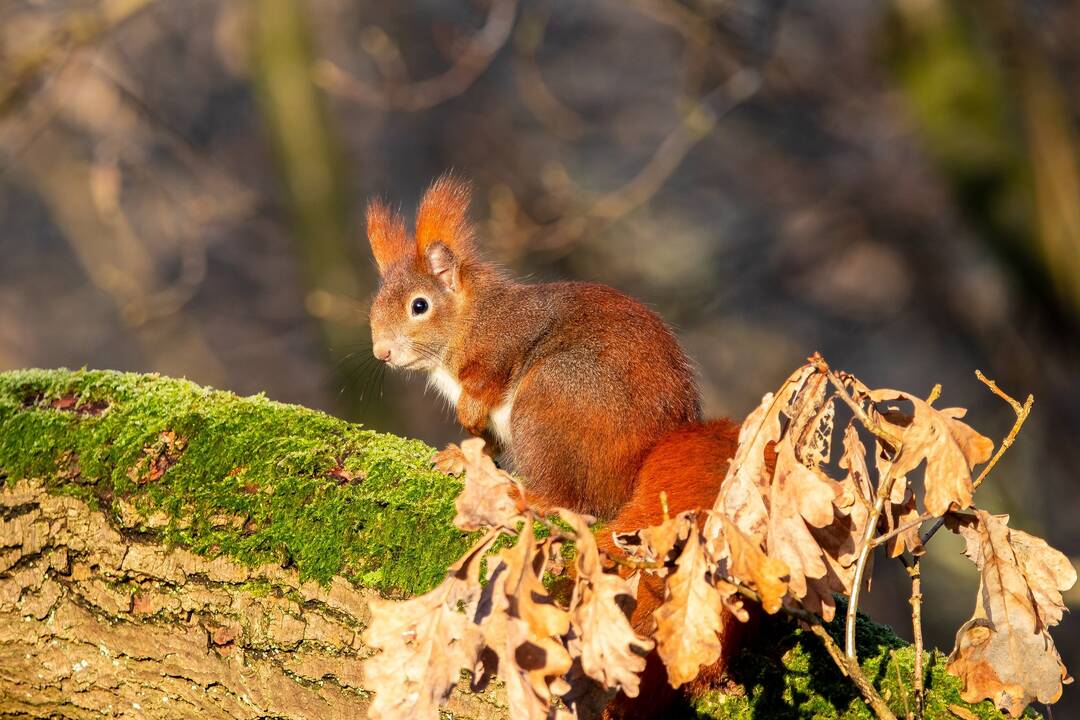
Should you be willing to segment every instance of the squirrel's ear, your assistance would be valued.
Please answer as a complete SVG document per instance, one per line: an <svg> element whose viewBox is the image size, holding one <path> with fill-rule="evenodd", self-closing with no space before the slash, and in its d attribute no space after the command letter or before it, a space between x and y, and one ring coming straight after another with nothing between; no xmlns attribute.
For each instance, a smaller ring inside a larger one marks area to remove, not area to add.
<svg viewBox="0 0 1080 720"><path fill-rule="evenodd" d="M459 273L460 261L446 244L442 242L436 242L429 244L426 253L426 261L429 272L446 290L455 291L460 290L460 278Z"/></svg>
<svg viewBox="0 0 1080 720"><path fill-rule="evenodd" d="M459 261L468 259L472 256L475 229L468 216L471 194L470 185L450 174L445 174L435 181L424 194L417 213L416 226L417 251L420 259L430 261L429 248L435 243L443 243Z"/></svg>
<svg viewBox="0 0 1080 720"><path fill-rule="evenodd" d="M398 260L414 252L414 247L409 240L404 221L400 215L392 211L386 204L379 200L374 200L369 203L366 216L367 222L367 234L377 266L381 275L385 274L388 267Z"/></svg>

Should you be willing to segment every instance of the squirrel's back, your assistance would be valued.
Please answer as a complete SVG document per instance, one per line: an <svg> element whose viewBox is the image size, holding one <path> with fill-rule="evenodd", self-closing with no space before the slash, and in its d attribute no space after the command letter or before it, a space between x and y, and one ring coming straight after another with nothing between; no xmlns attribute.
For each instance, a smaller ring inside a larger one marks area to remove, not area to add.
<svg viewBox="0 0 1080 720"><path fill-rule="evenodd" d="M657 315L632 298L606 286L582 283L556 283L522 286L523 294L541 299L549 311L542 333L535 337L510 388L509 448L514 468L525 478L530 490L552 505L559 505L603 517L612 517L629 497L643 458L663 435L701 418L698 395L692 369L671 330Z"/></svg>

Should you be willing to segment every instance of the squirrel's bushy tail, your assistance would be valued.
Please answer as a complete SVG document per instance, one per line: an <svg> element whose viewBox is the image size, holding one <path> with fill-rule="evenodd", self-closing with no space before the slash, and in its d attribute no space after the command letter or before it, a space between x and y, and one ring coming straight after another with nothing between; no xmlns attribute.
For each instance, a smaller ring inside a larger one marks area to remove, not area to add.
<svg viewBox="0 0 1080 720"><path fill-rule="evenodd" d="M631 497L609 525L614 532L628 532L641 528L659 524L664 520L660 497L662 492L666 493L669 515L673 516L686 510L712 508L738 444L739 425L726 418L701 423L685 425L663 436L647 454L638 473Z"/></svg>
<svg viewBox="0 0 1080 720"><path fill-rule="evenodd" d="M739 425L726 418L681 427L662 437L647 455L637 476L632 496L604 531L597 535L598 546L616 555L612 534L631 531L662 523L664 515L659 494L665 492L670 517L687 510L712 508L738 444ZM686 693L693 695L718 685L730 661L743 644L746 626L726 611L719 633L724 651L719 661L703 670L687 689L675 691L667 681L666 671L655 650L648 656L639 696L634 700L620 695L605 712L604 718L639 718L662 717ZM642 574L631 624L642 634L650 634L656 625L652 614L663 601L664 582L654 575Z"/></svg>

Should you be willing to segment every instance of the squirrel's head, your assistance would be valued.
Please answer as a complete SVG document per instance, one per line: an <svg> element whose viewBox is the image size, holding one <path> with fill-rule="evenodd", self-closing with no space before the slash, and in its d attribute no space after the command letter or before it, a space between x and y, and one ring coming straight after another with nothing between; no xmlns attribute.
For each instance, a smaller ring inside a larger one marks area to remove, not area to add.
<svg viewBox="0 0 1080 720"><path fill-rule="evenodd" d="M470 190L466 183L446 174L434 182L423 196L417 214L414 238L409 236L403 218L380 201L370 202L367 212L367 233L381 278L380 288L371 306L370 319L374 353L377 358L399 368L430 370L438 367L463 318L469 289L469 268L475 262L474 229L468 217Z"/></svg>

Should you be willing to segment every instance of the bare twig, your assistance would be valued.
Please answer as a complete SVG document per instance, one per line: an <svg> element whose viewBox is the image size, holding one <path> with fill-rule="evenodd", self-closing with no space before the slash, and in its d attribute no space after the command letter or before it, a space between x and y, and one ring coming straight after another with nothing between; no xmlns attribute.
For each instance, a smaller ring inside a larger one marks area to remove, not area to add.
<svg viewBox="0 0 1080 720"><path fill-rule="evenodd" d="M923 638L921 620L921 606L922 602L921 585L920 559L916 557L909 561L905 561L905 565L912 584L911 595L909 601L912 608L912 624L915 649L915 657L913 666L914 680L915 711L914 715L917 720L922 720L925 702L925 694L923 662Z"/></svg>
<svg viewBox="0 0 1080 720"><path fill-rule="evenodd" d="M412 112L431 108L465 92L491 64L499 51L510 37L517 8L517 0L492 0L485 24L471 39L450 68L436 76L404 85L388 83L381 88L376 88L351 75L330 60L320 59L315 69L316 82L329 92L384 109Z"/></svg>
<svg viewBox="0 0 1080 720"><path fill-rule="evenodd" d="M1013 426L1001 443L997 451L993 457L980 473L973 483L974 488L979 487L1003 455L1011 446L1015 440L1019 431L1029 415L1034 402L1034 396L1029 394L1023 405L1004 392L997 386L996 382L985 377L981 371L976 370L976 376L996 395L1010 404L1017 416Z"/></svg>
<svg viewBox="0 0 1080 720"><path fill-rule="evenodd" d="M925 512L914 520L899 526L888 532L873 538L871 543L875 548L887 542L896 536L914 527L920 526L923 523L932 518L931 514Z"/></svg>
<svg viewBox="0 0 1080 720"><path fill-rule="evenodd" d="M854 574L847 612L845 634L845 652L850 660L857 661L857 653L855 643L855 627L857 620L857 609L865 574L865 569L874 548L872 541L877 524L891 491L894 480L891 469L896 466L891 462L884 478L879 479L879 486L874 505L866 522L862 537L858 543L859 552ZM897 447L897 455L901 448Z"/></svg>
<svg viewBox="0 0 1080 720"><path fill-rule="evenodd" d="M899 453L900 441L876 422L869 417L861 405L853 398L844 384L832 370L819 353L815 353L808 359L819 371L825 373L830 381L837 390L837 394L849 407L862 424L875 436L889 444L892 449L894 459Z"/></svg>
<svg viewBox="0 0 1080 720"><path fill-rule="evenodd" d="M822 640L834 661L846 669L846 673L851 679L880 720L896 720L894 714L864 674L855 657L842 654L839 646L824 627L819 624L810 624L810 630Z"/></svg>

